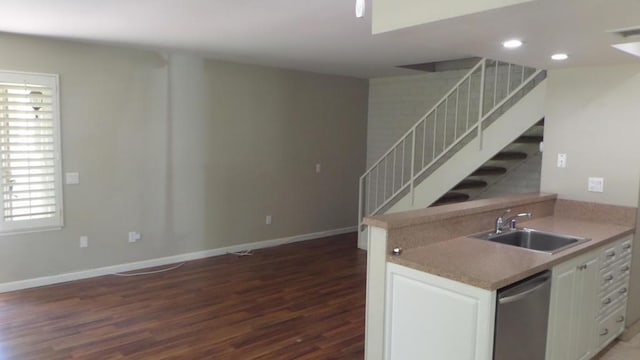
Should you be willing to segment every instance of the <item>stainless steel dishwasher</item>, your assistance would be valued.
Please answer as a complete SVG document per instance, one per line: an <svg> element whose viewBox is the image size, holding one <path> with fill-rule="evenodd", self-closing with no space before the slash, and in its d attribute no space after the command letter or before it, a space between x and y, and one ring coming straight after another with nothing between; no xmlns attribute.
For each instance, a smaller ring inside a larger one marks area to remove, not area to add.
<svg viewBox="0 0 640 360"><path fill-rule="evenodd" d="M497 294L497 300L494 347L494 360L545 360L550 293L551 275L550 271L545 271L499 290Z"/></svg>

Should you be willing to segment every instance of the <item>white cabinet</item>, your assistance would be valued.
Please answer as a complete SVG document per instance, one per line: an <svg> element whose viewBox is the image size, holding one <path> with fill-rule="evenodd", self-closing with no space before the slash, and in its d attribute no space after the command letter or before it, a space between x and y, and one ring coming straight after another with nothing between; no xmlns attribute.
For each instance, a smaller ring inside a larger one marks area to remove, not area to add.
<svg viewBox="0 0 640 360"><path fill-rule="evenodd" d="M392 263L388 263L380 275L385 274L385 302L375 309L384 309L384 320L378 325L385 330L375 343L368 336L368 359L401 360L440 359L473 360L491 360L493 356L496 298L496 291L486 290ZM597 353L624 330L624 325L631 258L631 237L627 237L616 242L571 259L553 267L546 355L546 360L584 360L593 358Z"/></svg>
<svg viewBox="0 0 640 360"><path fill-rule="evenodd" d="M600 252L596 250L563 263L553 268L549 321L549 327L547 339L547 360L589 359L593 355L591 347L592 334L584 329L596 329L597 295L600 284L599 274L600 270L598 265Z"/></svg>
<svg viewBox="0 0 640 360"><path fill-rule="evenodd" d="M632 237L628 237L614 243L613 245L607 247L605 251L601 254L600 262L601 266L599 277L600 286L597 316L598 325L594 343L595 351L598 352L624 331L628 289L629 289L629 278L631 262Z"/></svg>
<svg viewBox="0 0 640 360"><path fill-rule="evenodd" d="M609 245L572 259L553 268L547 348L547 360L575 360L590 359L624 330L624 309L626 309L626 295L628 287L628 274L630 259L631 238L626 238Z"/></svg>
<svg viewBox="0 0 640 360"><path fill-rule="evenodd" d="M385 360L427 359L492 360L494 319L495 315L495 292L478 288L395 264L389 263L387 267L387 291L385 333Z"/></svg>

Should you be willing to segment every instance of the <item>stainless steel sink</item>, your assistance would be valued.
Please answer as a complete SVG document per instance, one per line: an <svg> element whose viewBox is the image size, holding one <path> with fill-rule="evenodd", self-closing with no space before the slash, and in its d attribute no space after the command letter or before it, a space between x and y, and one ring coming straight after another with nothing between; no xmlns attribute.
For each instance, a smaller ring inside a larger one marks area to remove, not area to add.
<svg viewBox="0 0 640 360"><path fill-rule="evenodd" d="M590 240L591 239L576 236L553 233L524 228L508 231L496 234L495 232L486 232L470 236L472 237L518 247L530 250L552 254L572 247Z"/></svg>

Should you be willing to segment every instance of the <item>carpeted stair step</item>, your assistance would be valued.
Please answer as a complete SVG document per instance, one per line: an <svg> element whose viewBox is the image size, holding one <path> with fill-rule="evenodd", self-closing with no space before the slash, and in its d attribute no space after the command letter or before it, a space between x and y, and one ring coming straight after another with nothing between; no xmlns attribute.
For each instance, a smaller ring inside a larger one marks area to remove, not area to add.
<svg viewBox="0 0 640 360"><path fill-rule="evenodd" d="M431 206L435 206L463 202L469 199L470 197L469 195L462 193L452 192L448 192L431 205Z"/></svg>
<svg viewBox="0 0 640 360"><path fill-rule="evenodd" d="M471 176L480 176L497 175L501 175L506 173L506 168L502 167L494 166L482 166L471 174Z"/></svg>
<svg viewBox="0 0 640 360"><path fill-rule="evenodd" d="M463 181L456 185L452 190L460 190L477 189L486 187L488 185L486 181L478 180L463 180Z"/></svg>
<svg viewBox="0 0 640 360"><path fill-rule="evenodd" d="M532 144L539 143L543 141L543 136L525 135L517 138L514 142L514 143L523 144Z"/></svg>
<svg viewBox="0 0 640 360"><path fill-rule="evenodd" d="M504 152L500 152L494 156L491 160L522 160L527 158L527 154L523 152L509 151L502 151Z"/></svg>

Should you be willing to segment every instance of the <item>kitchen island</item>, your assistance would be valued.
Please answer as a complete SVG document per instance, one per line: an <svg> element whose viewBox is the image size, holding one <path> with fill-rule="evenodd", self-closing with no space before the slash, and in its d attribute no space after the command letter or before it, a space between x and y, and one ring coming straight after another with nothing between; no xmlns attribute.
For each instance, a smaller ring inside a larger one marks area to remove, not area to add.
<svg viewBox="0 0 640 360"><path fill-rule="evenodd" d="M572 273L554 281L558 284L566 280L586 282L588 272L590 286L584 293L593 292L594 301L583 306L584 314L592 313L594 327L607 325L610 317L624 312L624 297L617 297L614 305L600 309L596 308L600 290L622 291L629 276L620 278L620 288L611 289L603 284L594 285L600 279L609 246L626 246L630 257L631 236L635 226L636 208L588 203L559 199L553 194L526 194L457 204L365 218L365 224L369 225L368 238L369 257L368 264L366 359L397 359L399 354L414 354L410 348L417 341L416 352L429 350L428 358L448 355L472 359L492 359L496 290L545 270L554 270L555 278L567 263L573 269L572 261L587 261L588 265L581 263L575 266L590 271L580 271L579 278ZM539 230L585 237L592 240L553 254L546 254L466 236L492 229L496 221L508 208L512 213L532 212L532 220L522 221L517 225ZM552 288L550 333L568 324L555 321L562 306L573 306L565 297L575 298L575 293L567 295L557 285ZM605 344L595 335L585 334L583 338L576 338L576 343L583 343L589 358ZM574 353L566 354L562 345L550 341L547 359L563 358L553 352L573 359ZM597 262L589 263L585 256L598 258ZM610 341L613 332L607 330L606 340ZM616 267L628 258L617 258ZM392 255L395 248L401 249L400 255ZM420 332L431 335L422 337Z"/></svg>

